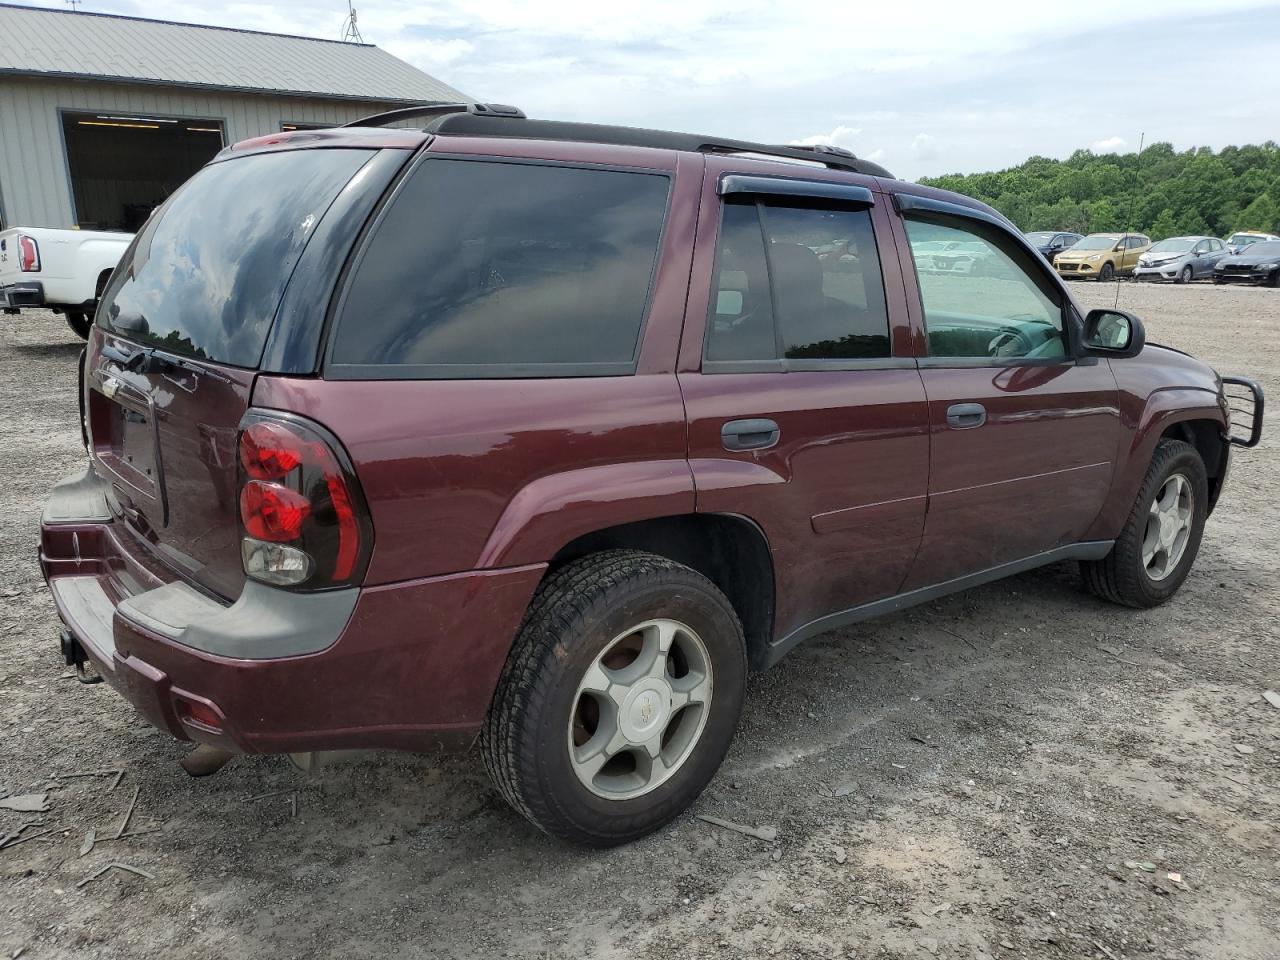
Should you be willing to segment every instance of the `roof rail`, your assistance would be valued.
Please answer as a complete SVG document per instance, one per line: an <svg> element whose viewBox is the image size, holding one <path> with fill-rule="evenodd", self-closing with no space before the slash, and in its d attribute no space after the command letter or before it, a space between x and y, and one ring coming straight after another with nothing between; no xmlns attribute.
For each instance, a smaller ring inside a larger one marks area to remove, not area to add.
<svg viewBox="0 0 1280 960"><path fill-rule="evenodd" d="M892 179L892 174L876 163L858 158L848 150L831 145L773 145L651 129L557 121L530 120L515 106L487 103L437 103L398 109L352 121L346 127L380 127L411 119L429 118L423 129L430 133L466 136L483 136L562 141L579 141L613 145L647 147L717 154L753 154L822 164L829 168Z"/></svg>
<svg viewBox="0 0 1280 960"><path fill-rule="evenodd" d="M407 120L425 117L438 117L453 114L465 113L480 116L491 116L518 119L525 119L525 114L519 109L510 105L477 103L436 103L397 109L361 118L342 125L346 127L380 127Z"/></svg>

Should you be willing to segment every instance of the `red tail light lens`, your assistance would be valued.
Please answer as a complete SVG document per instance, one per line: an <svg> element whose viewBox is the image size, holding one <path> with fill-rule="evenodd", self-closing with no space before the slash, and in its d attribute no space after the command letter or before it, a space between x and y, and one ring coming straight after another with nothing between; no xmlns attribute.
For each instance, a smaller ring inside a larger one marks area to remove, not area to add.
<svg viewBox="0 0 1280 960"><path fill-rule="evenodd" d="M251 480L241 489L240 500L241 518L247 535L258 539L273 542L289 542L297 540L302 536L303 523L310 514L311 504L307 497L278 483L270 483L259 480Z"/></svg>
<svg viewBox="0 0 1280 960"><path fill-rule="evenodd" d="M26 235L18 235L20 269L24 272L38 272L40 268L39 248L34 238Z"/></svg>
<svg viewBox="0 0 1280 960"><path fill-rule="evenodd" d="M372 544L372 526L359 486L349 463L336 439L319 425L292 415L251 411L243 422L239 441L240 483L239 507L243 530L242 557L246 575L275 585L297 589L313 589L349 585L362 577Z"/></svg>

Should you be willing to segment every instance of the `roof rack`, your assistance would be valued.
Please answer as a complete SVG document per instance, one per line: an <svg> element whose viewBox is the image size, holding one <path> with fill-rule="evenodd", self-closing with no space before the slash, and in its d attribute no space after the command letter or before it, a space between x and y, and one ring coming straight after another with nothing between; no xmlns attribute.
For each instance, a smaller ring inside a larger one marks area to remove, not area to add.
<svg viewBox="0 0 1280 960"><path fill-rule="evenodd" d="M848 150L830 145L770 145L752 142L649 129L558 121L530 120L516 107L499 104L469 103L449 103L403 108L356 120L345 125L351 127L378 127L412 119L427 118L426 131L437 134L587 142L612 145L647 147L719 154L753 154L819 163L831 168L892 179L892 174L878 164L858 158Z"/></svg>
<svg viewBox="0 0 1280 960"><path fill-rule="evenodd" d="M480 116L496 116L517 119L524 119L525 115L519 108L502 104L468 103L435 103L397 109L361 118L342 125L346 127L381 127L408 120L426 117L430 118L462 113Z"/></svg>

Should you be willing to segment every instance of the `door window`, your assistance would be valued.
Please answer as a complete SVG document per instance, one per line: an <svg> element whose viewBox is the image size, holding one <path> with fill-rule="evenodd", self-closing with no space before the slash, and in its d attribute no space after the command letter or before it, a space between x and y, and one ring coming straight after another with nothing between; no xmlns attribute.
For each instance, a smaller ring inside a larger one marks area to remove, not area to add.
<svg viewBox="0 0 1280 960"><path fill-rule="evenodd" d="M850 360L890 357L889 325L882 275L869 211L756 200L724 202L718 242L705 356L710 361L775 360Z"/></svg>
<svg viewBox="0 0 1280 960"><path fill-rule="evenodd" d="M928 338L929 353L932 357L1004 360L1065 357L1067 353L1060 296L1042 272L1030 268L1023 250L997 228L969 222L907 219L905 225L915 263Z"/></svg>

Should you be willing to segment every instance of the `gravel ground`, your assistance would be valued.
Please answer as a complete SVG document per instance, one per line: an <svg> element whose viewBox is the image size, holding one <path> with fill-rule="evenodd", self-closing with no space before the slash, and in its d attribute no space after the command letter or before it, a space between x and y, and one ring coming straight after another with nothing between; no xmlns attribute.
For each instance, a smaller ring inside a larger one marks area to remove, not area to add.
<svg viewBox="0 0 1280 960"><path fill-rule="evenodd" d="M57 317L27 316L0 326L0 460L6 523L0 533L0 592L5 600L0 671L0 795L49 790L47 814L0 811L0 836L33 820L50 833L0 852L0 957L407 957L635 958L1150 957L1276 959L1280 954L1280 714L1261 694L1280 689L1280 512L1275 438L1239 456L1191 577L1175 601L1146 613L1119 609L1082 594L1072 565L1052 567L815 640L751 684L742 728L723 770L689 814L658 834L620 850L588 853L538 835L496 798L474 756L446 760L393 754L366 755L302 776L278 758L239 759L214 778L192 781L177 767L184 748L142 722L105 686L80 686L57 661L55 615L33 558L39 511L49 485L81 463L74 394L77 343ZM1222 370L1252 375L1280 398L1280 290L1124 285L1120 303L1144 316L1152 339L1194 352ZM695 819L694 812L778 829L776 843L748 838ZM151 877L113 871L80 885L112 860L132 864ZM1086 306L1111 302L1112 288L1078 288ZM111 841L134 793L139 791L127 838ZM104 839L80 855L87 829Z"/></svg>

